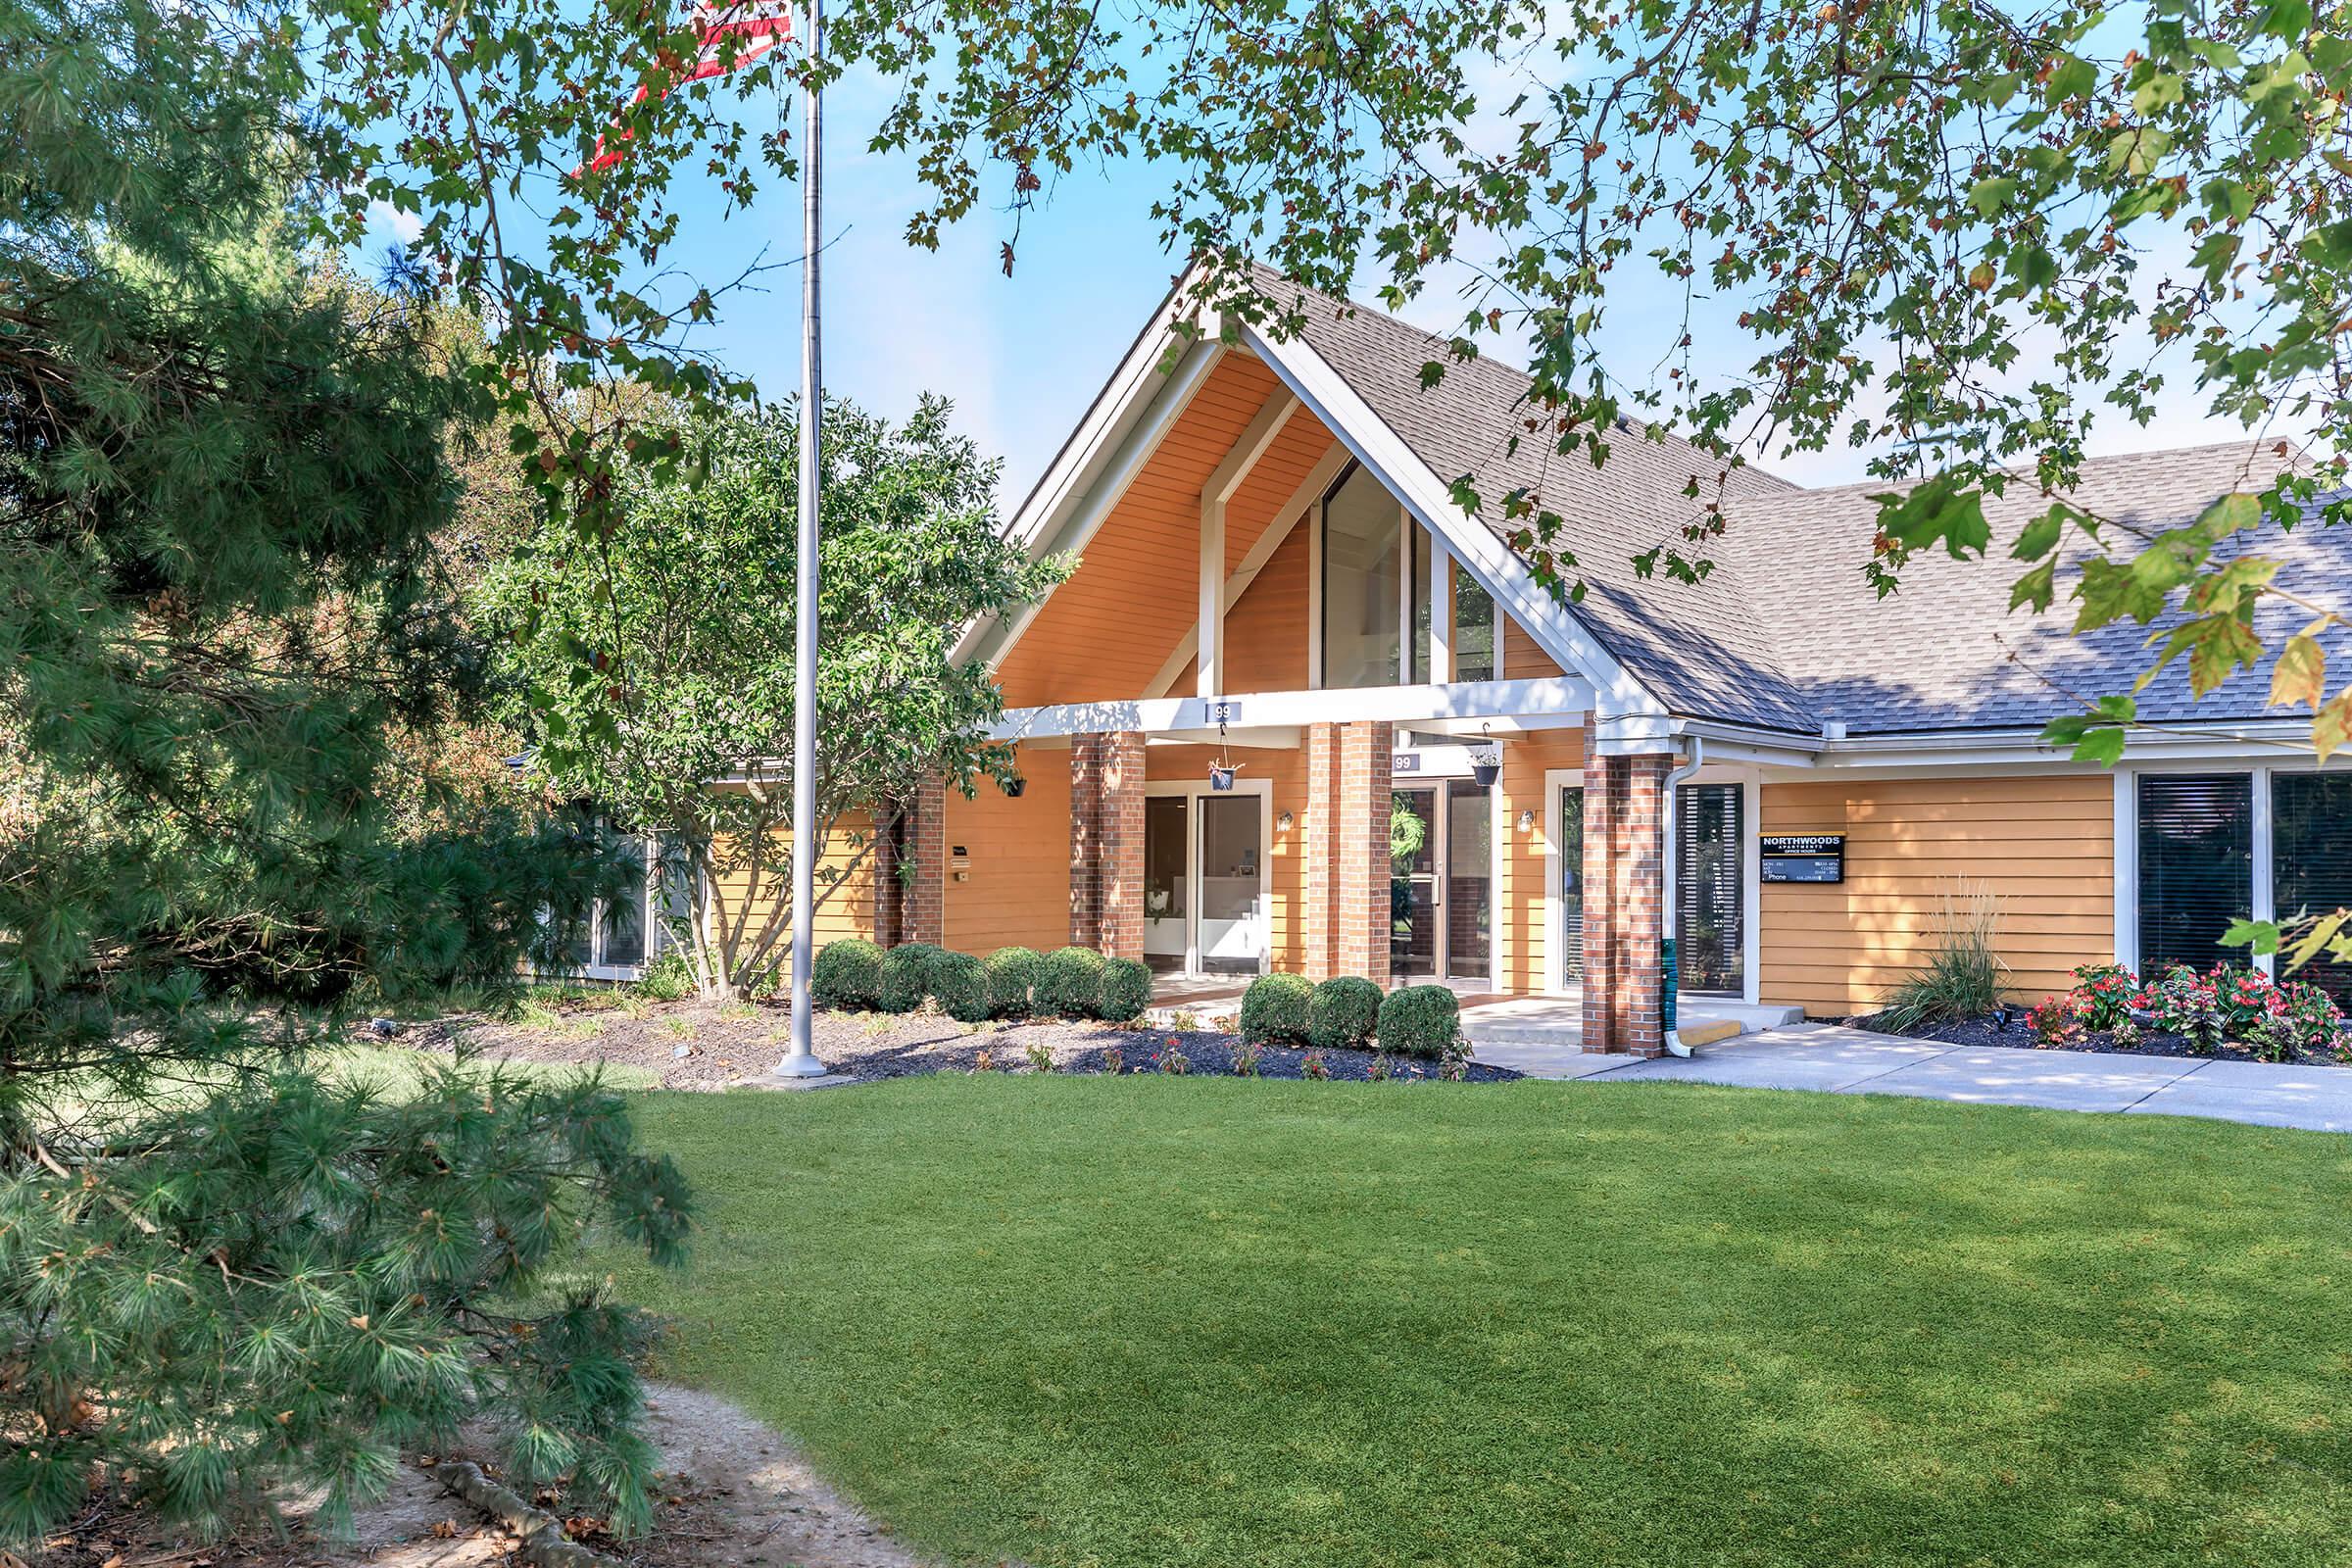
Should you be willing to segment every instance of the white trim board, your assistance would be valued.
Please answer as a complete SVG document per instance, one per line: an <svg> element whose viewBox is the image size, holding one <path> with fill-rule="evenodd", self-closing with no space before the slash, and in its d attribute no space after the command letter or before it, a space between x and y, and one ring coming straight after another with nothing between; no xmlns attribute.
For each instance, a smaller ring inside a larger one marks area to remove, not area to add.
<svg viewBox="0 0 2352 1568"><path fill-rule="evenodd" d="M1238 728L1385 720L1399 722L1535 715L1560 720L1578 719L1591 709L1591 684L1574 676L1507 681L1239 694L1216 698L1175 697L1057 705L1007 710L990 730L990 739L1022 742L1046 736L1126 731L1156 732L1215 729L1222 723Z"/></svg>
<svg viewBox="0 0 2352 1568"><path fill-rule="evenodd" d="M1159 376L1158 362L1168 335L1164 322L1160 331L1147 330L1111 383L1125 389L1116 401L1100 402L1065 454L1035 493L1006 533L1033 561L1056 553L1082 553L1208 379L1227 351L1215 342L1197 342L1185 351L1171 372ZM958 641L955 656L958 662L978 659L993 666L1004 660L1054 594L1021 607L1011 619L977 621ZM1075 448L1085 458L1068 457Z"/></svg>

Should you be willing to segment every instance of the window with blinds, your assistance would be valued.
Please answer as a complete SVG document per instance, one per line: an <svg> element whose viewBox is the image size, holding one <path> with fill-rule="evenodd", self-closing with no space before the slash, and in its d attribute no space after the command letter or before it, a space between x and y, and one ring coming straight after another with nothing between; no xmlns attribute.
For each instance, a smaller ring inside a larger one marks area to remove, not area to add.
<svg viewBox="0 0 2352 1568"><path fill-rule="evenodd" d="M2158 975L2175 962L2206 968L2225 960L2244 961L2245 950L2222 948L2219 940L2231 920L2251 914L2252 850L2252 778L2247 773L2199 775L2144 774L2137 780L2138 956L2142 974Z"/></svg>
<svg viewBox="0 0 2352 1568"><path fill-rule="evenodd" d="M1563 981L1568 984L1581 984L1583 977L1584 886L1583 881L1583 822L1584 791L1572 786L1561 791L1561 816L1559 824L1560 887L1559 913Z"/></svg>
<svg viewBox="0 0 2352 1568"><path fill-rule="evenodd" d="M1677 795L1677 965L1680 989L1690 992L1740 993L1743 985L1743 938L1741 912L1742 848L1741 788L1735 785L1682 785Z"/></svg>
<svg viewBox="0 0 2352 1568"><path fill-rule="evenodd" d="M2323 913L2352 905L2352 773L2300 774L2279 772L2272 774L2273 878L2276 915L2283 924L2303 915ZM2285 972L2281 958L2281 979L2308 980L2322 984L2340 998L2352 997L2352 964L2328 959L2323 953L2300 970Z"/></svg>

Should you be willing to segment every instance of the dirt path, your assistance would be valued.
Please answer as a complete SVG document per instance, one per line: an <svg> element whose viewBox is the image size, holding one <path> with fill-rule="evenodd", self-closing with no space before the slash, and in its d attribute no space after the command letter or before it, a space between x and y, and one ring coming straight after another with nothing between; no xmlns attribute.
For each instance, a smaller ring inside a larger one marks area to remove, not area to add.
<svg viewBox="0 0 2352 1568"><path fill-rule="evenodd" d="M719 1397L673 1385L652 1386L649 1432L661 1451L662 1491L652 1537L624 1544L591 1534L582 1543L637 1568L707 1568L707 1564L774 1568L921 1568L925 1562L825 1485L782 1436ZM122 1521L99 1521L33 1560L37 1568L477 1568L510 1563L513 1539L413 1463L402 1467L387 1496L360 1513L350 1544L330 1544L299 1531L293 1539L199 1546L141 1535Z"/></svg>

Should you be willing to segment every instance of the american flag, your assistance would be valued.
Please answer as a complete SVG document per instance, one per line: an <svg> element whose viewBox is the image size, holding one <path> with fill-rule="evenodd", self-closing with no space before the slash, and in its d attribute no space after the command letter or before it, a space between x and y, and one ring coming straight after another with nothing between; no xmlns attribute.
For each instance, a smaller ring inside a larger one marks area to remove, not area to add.
<svg viewBox="0 0 2352 1568"><path fill-rule="evenodd" d="M716 4L704 0L691 11L700 53L692 66L677 80L687 82L710 78L749 64L778 45L792 41L795 34L791 0L737 0ZM616 165L626 153L625 143L633 133L625 126L618 126L610 145L601 134L588 169L600 172ZM642 83L629 101L632 107L653 95ZM726 57L728 39L736 39L731 67Z"/></svg>

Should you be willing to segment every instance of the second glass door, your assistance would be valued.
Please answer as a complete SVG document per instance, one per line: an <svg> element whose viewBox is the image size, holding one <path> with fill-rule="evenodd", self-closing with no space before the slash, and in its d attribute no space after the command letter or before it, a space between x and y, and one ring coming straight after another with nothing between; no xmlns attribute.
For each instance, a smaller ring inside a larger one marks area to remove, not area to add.
<svg viewBox="0 0 2352 1568"><path fill-rule="evenodd" d="M1395 789L1392 797L1391 970L1397 977L1491 982L1493 969L1493 796L1466 780L1446 780Z"/></svg>

